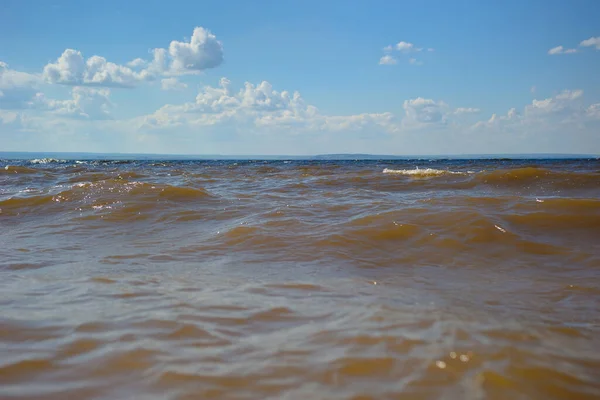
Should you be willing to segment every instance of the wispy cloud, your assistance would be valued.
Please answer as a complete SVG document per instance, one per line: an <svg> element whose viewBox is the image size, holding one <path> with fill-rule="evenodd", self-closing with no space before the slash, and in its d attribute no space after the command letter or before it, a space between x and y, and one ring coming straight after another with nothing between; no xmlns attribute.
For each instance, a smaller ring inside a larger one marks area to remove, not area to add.
<svg viewBox="0 0 600 400"><path fill-rule="evenodd" d="M383 48L384 53L387 53L380 60L379 65L390 65L397 64L398 60L391 55L392 52L397 52L406 55L420 53L424 51L429 52L436 51L432 48L426 48L418 47L414 44L410 42L405 41L401 41L393 45L389 45ZM418 60L413 56L408 58L408 62L413 65L423 65L423 62Z"/></svg>
<svg viewBox="0 0 600 400"><path fill-rule="evenodd" d="M463 114L473 114L481 112L479 108L465 107L460 107L454 110L454 114L458 115Z"/></svg>
<svg viewBox="0 0 600 400"><path fill-rule="evenodd" d="M573 48L569 49L565 49L561 44L561 46L557 46L548 50L548 54L551 55L570 54L576 53L578 51L577 50Z"/></svg>
<svg viewBox="0 0 600 400"><path fill-rule="evenodd" d="M565 48L564 46L560 45L550 49L547 53L550 55L554 55L571 54L580 52L575 48ZM580 42L578 47L594 47L598 50L600 50L600 36L596 37L591 37Z"/></svg>

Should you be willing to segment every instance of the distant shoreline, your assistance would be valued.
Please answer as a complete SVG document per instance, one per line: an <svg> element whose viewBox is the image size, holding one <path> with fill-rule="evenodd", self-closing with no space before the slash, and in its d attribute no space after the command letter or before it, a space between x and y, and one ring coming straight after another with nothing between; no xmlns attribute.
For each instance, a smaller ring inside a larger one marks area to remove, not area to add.
<svg viewBox="0 0 600 400"><path fill-rule="evenodd" d="M155 154L143 153L101 153L79 152L0 152L0 159L13 160L53 159L70 160L274 160L302 160L311 161L344 160L435 160L500 159L510 160L545 159L599 159L600 155L572 154L547 154L543 153L533 154L476 154L454 155L387 155L365 154L331 154L309 155L208 155Z"/></svg>

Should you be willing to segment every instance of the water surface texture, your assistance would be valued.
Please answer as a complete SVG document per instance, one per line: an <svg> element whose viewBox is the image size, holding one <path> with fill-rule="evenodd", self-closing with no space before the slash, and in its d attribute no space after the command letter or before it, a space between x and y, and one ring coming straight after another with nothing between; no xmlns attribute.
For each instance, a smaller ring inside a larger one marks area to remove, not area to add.
<svg viewBox="0 0 600 400"><path fill-rule="evenodd" d="M600 164L599 160L321 161L69 161L65 160L0 161L0 399L600 399Z"/></svg>

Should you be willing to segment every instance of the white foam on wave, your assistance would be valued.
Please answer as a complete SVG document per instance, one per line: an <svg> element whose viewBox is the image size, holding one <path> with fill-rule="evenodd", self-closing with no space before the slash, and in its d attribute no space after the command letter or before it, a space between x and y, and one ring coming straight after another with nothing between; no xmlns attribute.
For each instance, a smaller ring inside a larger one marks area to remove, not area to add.
<svg viewBox="0 0 600 400"><path fill-rule="evenodd" d="M447 170L434 169L432 168L421 169L417 167L418 168L412 169L402 169L398 170L385 168L383 171L384 174L393 174L409 176L418 177L431 177L445 175L464 175L467 173Z"/></svg>
<svg viewBox="0 0 600 400"><path fill-rule="evenodd" d="M64 163L68 162L66 160L62 160L51 158L43 158L41 159L34 159L29 162L32 164L39 164L58 163Z"/></svg>

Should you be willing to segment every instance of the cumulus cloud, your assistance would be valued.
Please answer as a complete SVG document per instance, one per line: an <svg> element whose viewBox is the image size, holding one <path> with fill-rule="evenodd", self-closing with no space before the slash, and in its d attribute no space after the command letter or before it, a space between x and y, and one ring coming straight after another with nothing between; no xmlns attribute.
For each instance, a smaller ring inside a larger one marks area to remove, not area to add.
<svg viewBox="0 0 600 400"><path fill-rule="evenodd" d="M517 130L517 128L524 130L529 130L535 128L539 130L556 128L556 127L566 123L580 123L594 116L596 111L593 104L587 108L582 103L583 90L565 90L554 96L540 100L536 99L532 100L531 104L526 105L522 113L518 112L515 108L511 108L506 115L493 114L489 120L485 121L481 121L473 125L474 128L488 127Z"/></svg>
<svg viewBox="0 0 600 400"><path fill-rule="evenodd" d="M218 87L206 86L196 97L194 102L185 103L181 105L166 105L156 112L174 115L179 114L204 114L210 120L215 120L224 116L251 117L256 117L264 113L282 113L286 111L297 113L306 111L307 107L298 92L292 94L287 91L277 92L269 82L264 81L256 85L247 82L237 93L231 89L231 82L225 78L221 78Z"/></svg>
<svg viewBox="0 0 600 400"><path fill-rule="evenodd" d="M406 126L414 126L430 124L442 124L446 122L448 111L448 105L442 101L436 101L419 97L415 99L405 100L403 106L405 113L405 117L402 122Z"/></svg>
<svg viewBox="0 0 600 400"><path fill-rule="evenodd" d="M143 128L170 128L180 126L212 126L225 124L271 130L286 129L286 132L306 132L337 131L363 129L367 126L389 132L394 130L391 113L375 114L364 114L348 116L329 116L321 114L315 106L306 103L298 92L280 91L275 90L270 83L266 81L256 84L246 82L240 90L236 91L231 88L231 81L222 77L217 87L207 86L200 91L194 101L178 105L166 105L155 112L138 120L138 127Z"/></svg>
<svg viewBox="0 0 600 400"><path fill-rule="evenodd" d="M179 81L177 78L173 77L169 78L166 78L161 80L161 86L162 90L182 90L188 87L188 85L184 83Z"/></svg>
<svg viewBox="0 0 600 400"><path fill-rule="evenodd" d="M581 47L594 47L597 49L595 50L600 50L600 36L598 37L591 37L587 39L582 41L580 44Z"/></svg>
<svg viewBox="0 0 600 400"><path fill-rule="evenodd" d="M235 93L231 90L231 83L227 78L222 78L219 83L219 87L215 88L208 86L196 96L196 101L192 109L188 109L188 111L218 113L233 109L249 113L256 112L274 112L286 110L301 110L307 107L298 92L291 93L287 91L276 91L269 82L264 81L256 85L246 82L243 87L239 92Z"/></svg>
<svg viewBox="0 0 600 400"><path fill-rule="evenodd" d="M389 55L385 55L381 57L379 63L381 65L393 65L397 64L397 61L393 56Z"/></svg>
<svg viewBox="0 0 600 400"><path fill-rule="evenodd" d="M113 63L100 56L93 56L85 60L81 52L71 49L67 49L63 53L54 63L47 64L44 68L43 73L44 78L50 83L78 86L130 87L134 86L141 81L147 81L153 78L146 70L139 72L134 72L131 68Z"/></svg>
<svg viewBox="0 0 600 400"><path fill-rule="evenodd" d="M0 109L17 109L27 107L28 103L35 94L40 81L39 76L10 69L8 64L0 61Z"/></svg>
<svg viewBox="0 0 600 400"><path fill-rule="evenodd" d="M563 151L589 151L590 145L598 148L597 130L600 125L600 103L583 105L583 91L567 90L545 99L535 100L520 110L513 108L505 113L499 113L469 126L461 116L478 112L474 107L451 107L442 101L420 97L406 100L401 109L388 112L347 115L327 115L305 101L299 92L277 91L267 80L256 84L248 83L235 90L229 80L222 78L218 85L203 87L193 100L182 104L167 105L150 114L129 119L115 120L111 118L110 90L105 88L72 87L71 98L64 100L51 99L41 94L36 95L26 110L0 111L0 133L7 148L20 149L23 137L35 138L30 146L54 146L58 149L68 148L74 151L119 151L249 153L259 153L267 148L282 153L323 151L327 152L386 151L393 146L403 153L424 154L430 151L432 141L444 152L466 152L556 151L557 145ZM529 143L530 147L514 146L518 143ZM551 143L556 147L543 147L544 143ZM26 131L36 135L17 135ZM570 140L576 134L577 142ZM528 142L519 142L527 136Z"/></svg>
<svg viewBox="0 0 600 400"><path fill-rule="evenodd" d="M570 49L566 49L561 45L562 46L557 46L548 50L548 54L551 55L570 54L576 53L578 51L577 50L572 48Z"/></svg>
<svg viewBox="0 0 600 400"><path fill-rule="evenodd" d="M419 61L418 60L414 58L410 58L409 61L410 64L414 65L419 66L423 65L423 62Z"/></svg>
<svg viewBox="0 0 600 400"><path fill-rule="evenodd" d="M420 49L416 49L412 43L402 41L398 43L397 43L395 47L398 51L406 52L419 51L420 51Z"/></svg>
<svg viewBox="0 0 600 400"><path fill-rule="evenodd" d="M77 86L115 87L130 88L144 82L152 81L161 76L172 76L190 74L196 74L206 69L217 67L223 62L223 47L214 34L201 27L196 27L189 42L172 41L168 49L160 48L153 49L153 60L147 60L137 58L129 62L126 66L107 61L104 57L94 55L86 60L80 51L72 49L66 49L56 61L45 66L43 72L44 79L50 83Z"/></svg>
<svg viewBox="0 0 600 400"><path fill-rule="evenodd" d="M110 93L110 89L99 89L83 87L74 87L71 92L73 99L65 100L48 99L43 93L37 93L31 104L33 108L50 112L57 116L90 119L111 119L110 110L113 106L109 98Z"/></svg>
<svg viewBox="0 0 600 400"><path fill-rule="evenodd" d="M565 90L555 96L541 100L533 99L532 104L525 106L525 114L531 116L536 116L561 113L566 110L570 110L578 105L574 102L583 96L583 90Z"/></svg>
<svg viewBox="0 0 600 400"><path fill-rule="evenodd" d="M171 72L177 74L196 73L206 69L217 67L223 62L223 48L221 42L217 40L216 36L209 31L201 27L196 27L189 42L171 41L169 48L169 55L172 61L170 67Z"/></svg>

